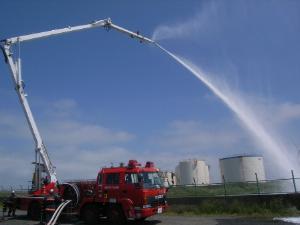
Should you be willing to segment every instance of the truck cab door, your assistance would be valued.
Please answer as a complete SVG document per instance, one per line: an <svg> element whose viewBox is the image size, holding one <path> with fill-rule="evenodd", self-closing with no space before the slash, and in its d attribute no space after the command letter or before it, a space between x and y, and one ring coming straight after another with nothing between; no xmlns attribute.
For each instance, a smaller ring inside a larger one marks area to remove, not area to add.
<svg viewBox="0 0 300 225"><path fill-rule="evenodd" d="M103 178L105 179L103 184L102 189L103 197L105 202L113 203L117 203L117 202L119 198L120 187L119 183L120 179L120 173L106 173Z"/></svg>
<svg viewBox="0 0 300 225"><path fill-rule="evenodd" d="M136 204L139 202L138 196L139 198L140 196L138 192L140 191L138 184L137 174L135 173L125 173L123 184L121 187L121 198L125 198L129 199Z"/></svg>

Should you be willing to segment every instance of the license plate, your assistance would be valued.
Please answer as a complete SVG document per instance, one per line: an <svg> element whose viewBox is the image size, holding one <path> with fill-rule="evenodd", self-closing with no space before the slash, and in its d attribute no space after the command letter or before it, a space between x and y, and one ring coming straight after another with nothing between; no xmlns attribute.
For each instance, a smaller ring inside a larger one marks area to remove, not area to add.
<svg viewBox="0 0 300 225"><path fill-rule="evenodd" d="M157 210L158 215L159 214L162 213L163 210L162 207L159 207Z"/></svg>

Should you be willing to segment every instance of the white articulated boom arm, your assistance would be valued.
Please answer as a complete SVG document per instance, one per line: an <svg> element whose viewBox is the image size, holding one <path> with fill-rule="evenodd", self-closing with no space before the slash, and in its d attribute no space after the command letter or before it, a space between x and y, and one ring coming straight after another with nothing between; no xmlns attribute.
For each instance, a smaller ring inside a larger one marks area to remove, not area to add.
<svg viewBox="0 0 300 225"><path fill-rule="evenodd" d="M100 27L104 27L108 29L113 28L128 35L133 38L136 38L143 42L153 43L155 42L150 39L145 37L137 33L135 33L126 29L113 24L110 18L107 19L95 21L89 24L76 26L71 27L71 26L64 28L60 29L56 29L48 31L37 33L26 35L15 37L9 38L1 41L6 43L7 45L11 45L22 42L29 41L37 39L46 38L50 36L60 35L63 34L73 32L80 31L88 29Z"/></svg>
<svg viewBox="0 0 300 225"><path fill-rule="evenodd" d="M155 43L151 40L137 33L132 32L116 25L112 24L111 20L109 18L107 19L95 21L89 24L76 26L53 30L37 33L15 37L10 38L2 40L0 46L3 52L6 61L9 66L12 77L15 87L17 93L25 114L28 123L36 145L36 150L40 155L46 171L50 178L50 182L55 183L57 179L56 173L54 167L51 162L39 131L31 111L24 89L23 81L21 75L21 58L14 59L11 47L16 44L20 44L21 42L30 41L37 39L46 38L52 36L78 31L80 31L93 28L102 27L109 29L112 28L116 30L126 34L133 38L136 38L142 42Z"/></svg>
<svg viewBox="0 0 300 225"><path fill-rule="evenodd" d="M21 63L20 59L15 61L10 50L11 45L4 44L3 50L5 57L7 63L8 63L11 73L13 82L21 104L23 108L27 121L35 142L36 150L40 155L47 173L50 178L50 181L55 183L57 180L56 174L53 166L51 162L39 131L31 111L24 89L23 81L21 77Z"/></svg>

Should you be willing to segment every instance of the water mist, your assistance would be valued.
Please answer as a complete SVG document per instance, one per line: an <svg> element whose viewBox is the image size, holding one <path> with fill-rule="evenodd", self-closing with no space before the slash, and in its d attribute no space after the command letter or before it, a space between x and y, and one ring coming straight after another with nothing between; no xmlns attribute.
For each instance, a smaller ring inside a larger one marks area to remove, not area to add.
<svg viewBox="0 0 300 225"><path fill-rule="evenodd" d="M270 134L264 125L263 121L258 118L255 113L248 105L244 103L243 99L228 89L217 85L209 75L204 72L197 66L188 60L178 56L168 51L164 48L158 44L156 44L157 46L189 71L206 85L217 97L221 99L224 104L231 109L234 113L240 120L254 138L261 148L267 153L269 157L272 156L274 160L274 163L281 173L282 172L287 177L290 173L290 169L298 169L295 161L288 155L284 145L274 136Z"/></svg>

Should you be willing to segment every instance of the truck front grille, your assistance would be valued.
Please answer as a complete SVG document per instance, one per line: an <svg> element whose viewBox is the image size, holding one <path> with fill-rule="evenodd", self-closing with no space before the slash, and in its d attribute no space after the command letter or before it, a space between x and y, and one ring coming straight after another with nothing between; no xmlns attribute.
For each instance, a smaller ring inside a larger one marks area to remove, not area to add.
<svg viewBox="0 0 300 225"><path fill-rule="evenodd" d="M154 196L148 197L148 204L152 205L150 206L153 207L159 207L157 206L165 205L166 199L166 198L167 197L163 196L157 195L159 196Z"/></svg>

